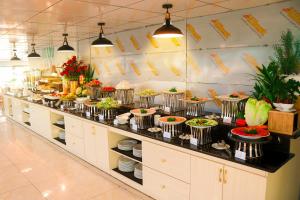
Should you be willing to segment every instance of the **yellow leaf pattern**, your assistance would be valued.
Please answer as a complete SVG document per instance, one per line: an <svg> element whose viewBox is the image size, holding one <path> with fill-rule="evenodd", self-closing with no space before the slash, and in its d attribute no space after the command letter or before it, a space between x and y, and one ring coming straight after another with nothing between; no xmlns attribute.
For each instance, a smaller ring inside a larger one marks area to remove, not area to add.
<svg viewBox="0 0 300 200"><path fill-rule="evenodd" d="M223 62L220 56L216 53L212 53L211 56L215 64L224 74L228 74L230 70L228 69L230 68L226 66Z"/></svg>
<svg viewBox="0 0 300 200"><path fill-rule="evenodd" d="M291 7L287 8L282 9L282 12L290 21L298 26L300 26L300 12L298 12L295 8Z"/></svg>
<svg viewBox="0 0 300 200"><path fill-rule="evenodd" d="M146 36L150 42L150 43L154 48L158 48L159 47L157 42L152 36L150 33L147 33L147 36Z"/></svg>
<svg viewBox="0 0 300 200"><path fill-rule="evenodd" d="M258 72L258 69L260 65L255 58L256 57L254 57L251 55L247 53L244 53L243 58L245 62L257 72Z"/></svg>
<svg viewBox="0 0 300 200"><path fill-rule="evenodd" d="M121 75L125 75L125 71L124 68L118 60L116 63L116 65L118 69L121 74Z"/></svg>
<svg viewBox="0 0 300 200"><path fill-rule="evenodd" d="M265 28L262 27L257 19L252 15L248 14L249 15L243 15L243 19L252 30L260 36L264 36L267 32Z"/></svg>
<svg viewBox="0 0 300 200"><path fill-rule="evenodd" d="M171 65L170 68L171 72L176 76L180 76L181 75L181 71L174 65Z"/></svg>
<svg viewBox="0 0 300 200"><path fill-rule="evenodd" d="M209 95L213 100L216 105L220 108L222 104L221 100L217 98L218 94L217 93L215 90L216 89L208 89L208 93Z"/></svg>
<svg viewBox="0 0 300 200"><path fill-rule="evenodd" d="M136 50L140 50L140 48L139 44L136 39L133 35L131 35L130 40L133 46Z"/></svg>
<svg viewBox="0 0 300 200"><path fill-rule="evenodd" d="M130 65L131 67L137 76L141 76L141 73L137 65L132 61L131 60Z"/></svg>
<svg viewBox="0 0 300 200"><path fill-rule="evenodd" d="M216 31L226 40L232 35L226 30L224 26L219 20L215 19L213 20L211 20L211 24Z"/></svg>
<svg viewBox="0 0 300 200"><path fill-rule="evenodd" d="M125 52L125 49L120 39L118 38L116 38L116 43L118 47L121 52Z"/></svg>
<svg viewBox="0 0 300 200"><path fill-rule="evenodd" d="M150 69L151 73L156 76L160 75L159 74L158 71L156 67L152 62L148 61L147 60L147 64Z"/></svg>
<svg viewBox="0 0 300 200"><path fill-rule="evenodd" d="M191 24L187 24L187 29L191 34L193 38L197 41L200 41L201 39L201 35L196 31L195 27Z"/></svg>

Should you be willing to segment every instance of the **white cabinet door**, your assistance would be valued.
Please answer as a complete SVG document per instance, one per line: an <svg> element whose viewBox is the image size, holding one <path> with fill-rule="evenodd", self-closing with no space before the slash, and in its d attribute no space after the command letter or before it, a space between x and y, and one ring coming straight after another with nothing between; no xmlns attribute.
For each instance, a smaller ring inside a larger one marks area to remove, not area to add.
<svg viewBox="0 0 300 200"><path fill-rule="evenodd" d="M83 158L85 157L84 140L82 138L78 138L78 137L71 134L66 134L65 138L66 142L67 149L72 153L77 156L81 158Z"/></svg>
<svg viewBox="0 0 300 200"><path fill-rule="evenodd" d="M50 116L50 112L48 109L32 104L31 103L29 108L30 110L30 121L32 130L44 137L48 139L52 138L51 137L51 131Z"/></svg>
<svg viewBox="0 0 300 200"><path fill-rule="evenodd" d="M12 99L12 109L13 119L18 122L21 123L22 123L23 119L23 113L21 101L17 99Z"/></svg>
<svg viewBox="0 0 300 200"><path fill-rule="evenodd" d="M143 166L143 185L146 193L156 199L161 200L189 200L189 184L183 182L177 179L171 177L167 175L151 169L145 166Z"/></svg>
<svg viewBox="0 0 300 200"><path fill-rule="evenodd" d="M109 160L108 155L109 157L108 148L108 137L107 128L95 125L85 122L83 124L84 129L85 149L85 155L86 161L101 169L105 171L108 171L109 167Z"/></svg>
<svg viewBox="0 0 300 200"><path fill-rule="evenodd" d="M82 121L79 119L74 118L66 116L64 117L65 125L66 134L71 134L80 138L83 138L84 134L83 132Z"/></svg>
<svg viewBox="0 0 300 200"><path fill-rule="evenodd" d="M190 155L187 154L173 149L168 148L158 145L145 141L144 140L142 147L143 161L144 165L145 165L169 175L188 183L190 182Z"/></svg>
<svg viewBox="0 0 300 200"><path fill-rule="evenodd" d="M222 189L223 169L223 165L218 163L213 162L208 160L192 156L191 159L191 187L190 200L222 200Z"/></svg>
<svg viewBox="0 0 300 200"><path fill-rule="evenodd" d="M4 101L4 114L7 116L11 115L10 114L10 106L11 106L10 102L10 98L6 96L5 95L3 99Z"/></svg>
<svg viewBox="0 0 300 200"><path fill-rule="evenodd" d="M266 177L264 177L244 171L234 168L225 166L224 168L223 195L223 200L264 200L265 198L266 185L267 183Z"/></svg>

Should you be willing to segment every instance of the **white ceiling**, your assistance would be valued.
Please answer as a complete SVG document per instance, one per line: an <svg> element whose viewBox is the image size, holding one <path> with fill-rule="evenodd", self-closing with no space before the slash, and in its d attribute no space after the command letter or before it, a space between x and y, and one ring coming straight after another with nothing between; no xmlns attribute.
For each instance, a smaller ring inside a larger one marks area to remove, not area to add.
<svg viewBox="0 0 300 200"><path fill-rule="evenodd" d="M18 49L25 52L32 39L32 35L35 35L35 41L38 49L50 45L48 44L58 45L62 43L62 35L66 26L70 42L97 35L99 30L97 26L97 22L102 21L106 22L105 31L106 34L119 31L163 22L164 14L165 10L161 8L162 4L168 2L173 4L173 9L171 9L171 16L173 20L179 20L192 17L208 15L267 4L275 2L279 2L284 0L1 0L0 3L0 50L11 50L12 46L10 42L15 41Z"/></svg>

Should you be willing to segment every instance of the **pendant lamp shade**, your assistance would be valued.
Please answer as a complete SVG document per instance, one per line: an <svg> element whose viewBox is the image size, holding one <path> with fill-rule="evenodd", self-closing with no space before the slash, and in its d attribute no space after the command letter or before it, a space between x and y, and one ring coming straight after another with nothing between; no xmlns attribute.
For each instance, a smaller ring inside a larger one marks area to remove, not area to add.
<svg viewBox="0 0 300 200"><path fill-rule="evenodd" d="M14 54L12 58L11 57L11 61L20 61L21 59L17 56L16 51L14 48Z"/></svg>
<svg viewBox="0 0 300 200"><path fill-rule="evenodd" d="M16 51L16 47L14 42L13 44L13 50L14 54L12 58L9 60L14 61L20 61L21 59L17 56Z"/></svg>
<svg viewBox="0 0 300 200"><path fill-rule="evenodd" d="M74 48L70 46L69 45L67 39L68 34L66 33L62 34L63 38L64 36L64 41L62 46L58 48L57 52L58 51L61 52L73 52L74 50Z"/></svg>
<svg viewBox="0 0 300 200"><path fill-rule="evenodd" d="M172 9L172 4L164 4L162 7L165 9L167 9L165 17L165 24L156 30L153 35L154 38L170 38L183 37L183 34L181 30L171 24L171 20L169 11L168 11L171 7Z"/></svg>
<svg viewBox="0 0 300 200"><path fill-rule="evenodd" d="M94 41L93 41L91 45L94 47L106 47L113 46L113 43L111 41L104 37L103 26L106 24L102 22L97 24L100 26L100 30L99 37Z"/></svg>
<svg viewBox="0 0 300 200"><path fill-rule="evenodd" d="M36 54L35 47L34 48L35 44L33 43L31 44L32 48L32 52L28 55L28 58L40 58L41 57L37 52Z"/></svg>

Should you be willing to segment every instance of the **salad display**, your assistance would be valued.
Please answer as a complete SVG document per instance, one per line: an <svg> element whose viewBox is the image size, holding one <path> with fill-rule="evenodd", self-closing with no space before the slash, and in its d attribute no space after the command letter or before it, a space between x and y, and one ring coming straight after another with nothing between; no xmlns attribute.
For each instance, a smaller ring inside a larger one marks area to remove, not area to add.
<svg viewBox="0 0 300 200"><path fill-rule="evenodd" d="M137 116L146 116L154 114L156 111L153 109L146 109L140 108L142 109L134 109L130 111L131 113Z"/></svg>
<svg viewBox="0 0 300 200"><path fill-rule="evenodd" d="M103 99L102 101L98 102L96 106L97 106L97 108L101 109L105 109L107 110L117 108L119 107L118 101L117 101L110 97Z"/></svg>
<svg viewBox="0 0 300 200"><path fill-rule="evenodd" d="M214 120L210 119L200 118L195 118L190 120L189 120L185 123L188 125L194 127L209 127L218 125L218 122Z"/></svg>
<svg viewBox="0 0 300 200"><path fill-rule="evenodd" d="M159 121L165 124L178 124L182 123L186 121L186 118L178 116L167 116L159 118Z"/></svg>
<svg viewBox="0 0 300 200"><path fill-rule="evenodd" d="M146 90L142 90L138 95L142 97L149 96L154 96L158 94L157 92L151 89L144 89Z"/></svg>

